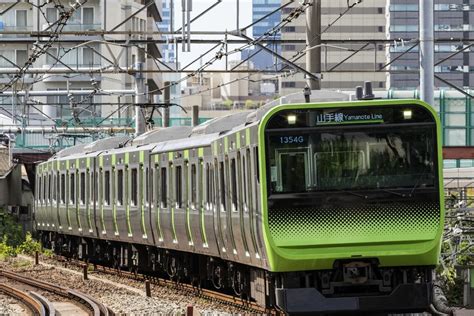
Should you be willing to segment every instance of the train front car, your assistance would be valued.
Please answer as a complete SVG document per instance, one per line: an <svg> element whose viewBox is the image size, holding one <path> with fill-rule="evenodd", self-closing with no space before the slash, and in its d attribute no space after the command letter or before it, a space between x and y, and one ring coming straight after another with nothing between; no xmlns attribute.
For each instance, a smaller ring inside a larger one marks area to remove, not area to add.
<svg viewBox="0 0 474 316"><path fill-rule="evenodd" d="M438 260L444 217L439 119L428 104L413 100L400 101L378 100L372 101L277 106L264 116L259 127L262 203L266 246L277 306L290 313L306 313L390 311L420 311L428 309L431 299L432 272Z"/></svg>

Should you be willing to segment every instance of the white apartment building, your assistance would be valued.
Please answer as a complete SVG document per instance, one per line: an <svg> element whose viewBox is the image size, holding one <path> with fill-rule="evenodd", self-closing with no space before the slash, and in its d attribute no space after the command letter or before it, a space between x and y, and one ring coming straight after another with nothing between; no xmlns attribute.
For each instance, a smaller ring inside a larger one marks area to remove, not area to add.
<svg viewBox="0 0 474 316"><path fill-rule="evenodd" d="M145 9L141 10L148 1L142 0L117 0L112 1L90 0L80 7L68 21L63 31L79 33L61 35L61 43L56 43L30 67L35 68L72 68L68 74L48 74L32 86L31 91L80 90L93 90L95 86L105 90L130 90L134 88L134 77L128 74L108 73L96 75L74 73L74 68L104 68L114 62L121 67L130 68L136 64L139 49L135 47L124 47L111 43L106 45L103 40L152 39L153 35L137 34L123 34L124 31L148 32L157 31L157 22L162 21L161 0L155 0ZM15 64L22 66L33 51L36 38L29 35L1 34L10 31L35 31L54 30L54 22L58 20L61 9L55 8L53 1L40 9L27 2L17 2L13 0L0 0L0 11L5 11L0 18L0 68L16 68ZM40 102L38 108L52 118L67 121L71 118L70 101L67 96L43 96L33 98ZM85 118L106 117L117 109L116 101L118 96L94 96L93 100L96 106L79 107L80 116ZM146 52L145 69L159 69L155 59L162 57L159 45L149 42L138 45ZM147 73L145 82L149 91L157 90L162 84L159 73ZM100 31L113 29L122 34L101 36L80 34L81 31ZM133 118L134 107L132 106L125 110L116 112L112 117ZM27 84L39 79L38 75L27 75L18 83ZM1 98L0 101L7 110L12 102L11 98ZM0 86L11 81L7 75L0 75ZM122 97L120 103L133 103L132 97ZM70 1L61 1L66 11L70 9ZM121 23L137 11L141 11L126 22ZM80 102L82 97L76 97L74 102ZM21 103L23 99L14 101ZM91 101L83 103L89 105Z"/></svg>
<svg viewBox="0 0 474 316"><path fill-rule="evenodd" d="M386 59L386 53L383 45L370 44L359 52L331 71L329 70L354 53L346 49L356 50L363 46L365 42L349 44L341 42L322 48L321 57L323 77L322 84L322 89L332 89L351 90L368 80L373 81L375 89L386 89L386 73L375 71L376 67L384 64ZM371 40L386 39L386 27L387 23L386 8L386 1L378 0L364 0L353 8L322 35L322 40L341 40L354 39ZM322 30L346 10L347 5L356 1L338 0L322 0ZM282 29L282 39L306 39L306 19L304 14ZM303 74L298 74L282 79L280 83L280 94L285 95L290 93L302 91L307 84ZM289 59L298 51L304 48L304 45L282 44L282 55ZM300 6L298 2L294 2L283 10L282 18L286 17L294 7ZM305 56L296 63L305 69Z"/></svg>

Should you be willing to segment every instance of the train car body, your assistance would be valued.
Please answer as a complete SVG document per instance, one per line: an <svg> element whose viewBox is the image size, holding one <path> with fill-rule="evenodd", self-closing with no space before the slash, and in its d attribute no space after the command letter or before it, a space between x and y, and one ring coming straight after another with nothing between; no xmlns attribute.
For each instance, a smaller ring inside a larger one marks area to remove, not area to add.
<svg viewBox="0 0 474 316"><path fill-rule="evenodd" d="M134 139L114 138L66 150L38 166L35 202L36 226L42 235L43 243L56 251L123 268L134 268L147 272L165 273L172 277L231 290L236 294L268 306L277 306L289 313L324 313L336 311L416 311L426 309L431 302L431 273L438 260L444 218L439 119L429 105L416 100L374 101L278 105L213 120L195 128L171 128L147 133Z"/></svg>

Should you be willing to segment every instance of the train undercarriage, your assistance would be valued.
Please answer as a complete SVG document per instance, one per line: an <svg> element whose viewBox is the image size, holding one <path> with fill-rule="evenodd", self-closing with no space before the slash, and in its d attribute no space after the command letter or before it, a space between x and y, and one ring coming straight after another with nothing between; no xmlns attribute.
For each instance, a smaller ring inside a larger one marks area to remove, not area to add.
<svg viewBox="0 0 474 316"><path fill-rule="evenodd" d="M162 277L181 283L188 283L200 288L206 288L233 295L239 299L253 301L268 308L275 307L289 314L307 315L341 313L376 313L380 315L390 312L422 312L428 310L432 300L432 267L406 267L378 268L378 260L336 261L332 270L272 273L256 268L212 257L148 246L59 234L51 232L41 232L41 239L44 247L52 249L56 254L122 270L145 274L154 277Z"/></svg>

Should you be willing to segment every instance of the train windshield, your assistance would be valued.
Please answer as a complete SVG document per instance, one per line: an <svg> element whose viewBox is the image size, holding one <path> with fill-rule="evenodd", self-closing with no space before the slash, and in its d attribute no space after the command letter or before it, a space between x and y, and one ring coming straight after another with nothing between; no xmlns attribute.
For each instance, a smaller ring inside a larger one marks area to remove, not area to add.
<svg viewBox="0 0 474 316"><path fill-rule="evenodd" d="M300 193L319 191L360 190L403 188L433 187L436 182L435 158L436 136L433 126L426 125L397 127L393 126L364 127L358 126L341 128L313 129L300 129L288 132L275 131L267 134L267 153L269 160L268 176L269 194Z"/></svg>

